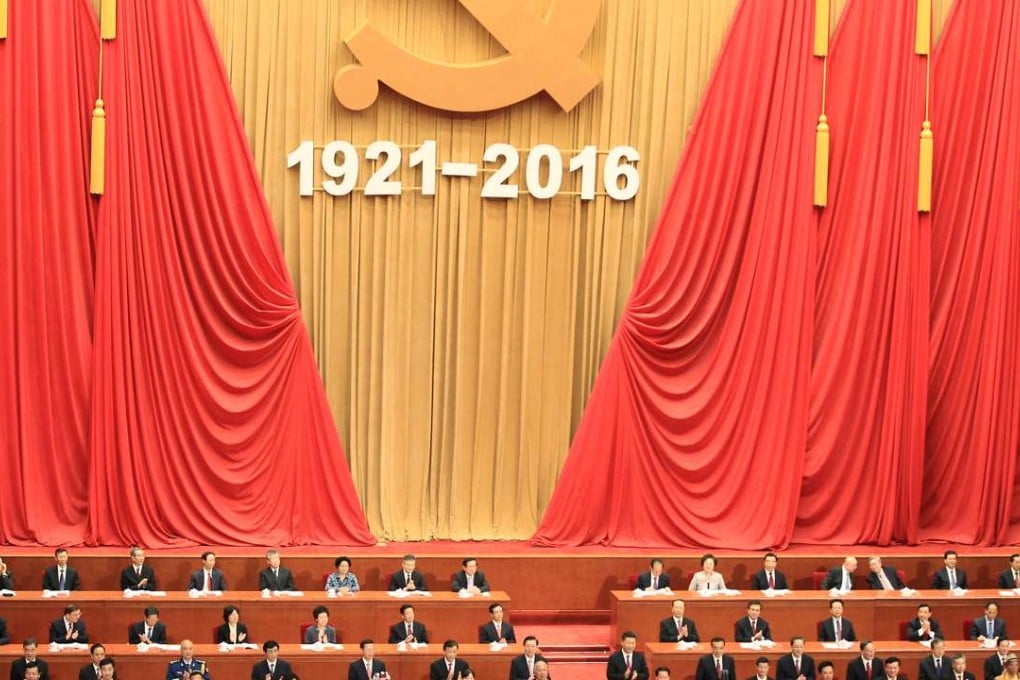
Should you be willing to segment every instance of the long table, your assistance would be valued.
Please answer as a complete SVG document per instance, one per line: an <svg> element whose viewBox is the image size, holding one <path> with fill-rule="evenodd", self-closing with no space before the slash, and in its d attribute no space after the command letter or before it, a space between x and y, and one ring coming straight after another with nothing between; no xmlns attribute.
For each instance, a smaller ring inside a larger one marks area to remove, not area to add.
<svg viewBox="0 0 1020 680"><path fill-rule="evenodd" d="M829 616L828 603L831 597L826 591L795 591L783 596L767 597L760 591L744 590L740 595L704 597L692 592L636 598L631 591L611 591L610 644L616 644L621 633L630 629L638 634L639 644L658 641L659 621L670 616L672 599L681 598L686 602L685 616L694 620L701 640L706 641L717 635L732 641L735 621L746 615L747 602L755 598L763 604L762 617L769 623L774 639L787 641L794 635L802 635L808 640L817 640L816 624ZM844 596L844 617L852 621L858 639L889 640L904 639L900 627L915 616L918 604L929 603L946 639L966 639L964 629L972 619L983 616L985 603L992 599L999 603L999 616L1007 622L1007 633L1020 634L1020 596L1001 594L999 590L973 590L958 596L945 591L919 591L907 598L896 591L855 590Z"/></svg>
<svg viewBox="0 0 1020 680"><path fill-rule="evenodd" d="M280 658L287 660L302 680L334 680L345 677L350 663L360 658L360 650L357 643L345 645L343 650L313 651L296 644L281 644ZM118 676L127 680L157 680L165 677L168 664L179 656L178 652L151 649L141 654L132 644L106 645L107 655L114 658ZM397 651L396 645L376 645L376 658L382 660L393 678L401 680L420 680L428 677L429 664L442 656L442 640L417 650ZM195 657L207 663L212 680L247 680L254 664L265 658L261 649L220 652L215 644L195 645ZM488 645L474 644L460 644L458 658L466 660L478 678L506 678L512 657L524 653L520 645L510 645L499 651L491 651ZM40 646L39 655L49 664L51 680L76 680L80 668L89 662L87 651L66 650L51 654L45 646ZM0 648L0 669L5 677L12 661L20 655L20 646L8 645Z"/></svg>
<svg viewBox="0 0 1020 680"><path fill-rule="evenodd" d="M450 638L463 642L478 642L478 628L489 620L488 606L493 602L510 603L507 593L499 591L483 596L463 598L452 592L436 592L427 597L417 596L401 599L376 591L363 591L350 596L330 598L320 591L306 593L299 597L283 595L265 598L258 592L227 592L220 596L189 597L187 593L173 592L163 596L125 597L121 591L78 591L69 596L47 598L40 592L18 592L17 596L0 600L0 616L6 619L13 643L32 636L46 644L50 623L63 615L64 607L70 602L79 605L91 642L128 643L128 626L143 619L143 610L149 606L157 606L171 642L189 638L198 643L212 643L215 628L223 623L223 608L227 605L236 605L253 641L301 642L300 627L312 622L312 610L320 604L330 610L330 623L335 626L341 642L357 644L363 637L386 643L389 628L400 620L399 608L406 602L414 606L417 620L425 625L432 643Z"/></svg>
<svg viewBox="0 0 1020 680"><path fill-rule="evenodd" d="M692 680L695 676L696 665L699 658L710 653L710 644L704 642L689 650L680 651L675 644L654 642L647 645L645 652L649 667L653 670L660 665L670 668L672 678L682 680ZM770 677L775 677L776 662L779 657L790 652L790 644L781 642L771 649L750 649L728 641L724 651L734 658L737 679L754 677L756 659L762 655L770 660ZM919 661L925 656L930 654L930 650L920 644L901 641L875 641L876 656L883 658L895 656L901 659L900 677L917 678ZM846 665L861 653L857 645L842 649L828 648L817 642L808 642L805 646L805 653L813 657L816 664L827 660L836 664L835 674L837 678L846 678ZM983 678L982 666L985 659L994 653L993 649L981 648L976 642L964 641L947 641L946 652L948 657L962 652L967 658L967 669L978 678Z"/></svg>

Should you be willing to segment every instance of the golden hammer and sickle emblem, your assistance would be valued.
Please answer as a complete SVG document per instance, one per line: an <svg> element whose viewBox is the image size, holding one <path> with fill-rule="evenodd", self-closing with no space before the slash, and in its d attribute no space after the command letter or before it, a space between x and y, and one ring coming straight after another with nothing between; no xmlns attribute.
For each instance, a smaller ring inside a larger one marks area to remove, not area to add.
<svg viewBox="0 0 1020 680"><path fill-rule="evenodd" d="M439 109L458 112L477 112L494 110L514 104L544 90L567 112L599 84L599 78L580 60L579 55L594 28L599 12L600 0L557 0L544 19L529 11L521 0L458 0L509 53L486 61L467 64L442 63L416 55L394 44L365 21L344 41L360 63L341 67L334 79L334 92L340 103L348 109L362 110L372 105L378 97L380 81L411 100Z"/></svg>

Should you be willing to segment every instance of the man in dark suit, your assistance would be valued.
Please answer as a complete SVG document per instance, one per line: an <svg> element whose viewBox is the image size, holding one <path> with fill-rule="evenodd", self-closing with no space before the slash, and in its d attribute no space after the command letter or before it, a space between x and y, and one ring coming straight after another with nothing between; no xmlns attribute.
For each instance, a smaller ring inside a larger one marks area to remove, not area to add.
<svg viewBox="0 0 1020 680"><path fill-rule="evenodd" d="M664 565L661 559L655 558L650 561L650 570L642 573L638 575L636 589L651 591L670 587L670 578L668 574L664 572Z"/></svg>
<svg viewBox="0 0 1020 680"><path fill-rule="evenodd" d="M820 642L836 642L843 640L852 642L858 640L851 621L843 617L843 600L833 598L830 602L830 617L820 622L818 628Z"/></svg>
<svg viewBox="0 0 1020 680"><path fill-rule="evenodd" d="M945 655L945 641L940 638L937 638L932 641L931 650L931 654L923 657L919 663L919 680L952 680L952 672L951 663L949 657Z"/></svg>
<svg viewBox="0 0 1020 680"><path fill-rule="evenodd" d="M751 585L752 589L761 590L785 590L790 588L784 574L776 569L778 558L774 552L767 552L763 559L763 568L753 575Z"/></svg>
<svg viewBox="0 0 1020 680"><path fill-rule="evenodd" d="M422 623L415 621L415 614L413 605L405 603L400 606L400 612L402 620L391 627L388 642L391 644L397 644L401 642L405 642L409 644L416 642L421 643L428 643L428 638L426 627Z"/></svg>
<svg viewBox="0 0 1020 680"><path fill-rule="evenodd" d="M524 653L519 656L515 656L510 663L510 680L530 680L535 674L535 664L541 661L545 661L545 657L538 651L538 638L533 635L524 638Z"/></svg>
<svg viewBox="0 0 1020 680"><path fill-rule="evenodd" d="M775 680L768 675L770 666L768 658L764 656L759 656L756 661L755 665L756 673L747 680Z"/></svg>
<svg viewBox="0 0 1020 680"><path fill-rule="evenodd" d="M976 680L974 674L966 670L966 657L962 654L955 654L951 661L952 673L951 680Z"/></svg>
<svg viewBox="0 0 1020 680"><path fill-rule="evenodd" d="M692 619L684 617L685 603L682 599L672 601L672 615L660 622L659 637L659 642L676 642L680 641L691 642L700 642L695 623Z"/></svg>
<svg viewBox="0 0 1020 680"><path fill-rule="evenodd" d="M374 658L374 642L370 639L363 639L360 644L362 652L361 658L352 662L349 667L348 676L348 680L372 680L372 678L377 678L389 676L383 662Z"/></svg>
<svg viewBox="0 0 1020 680"><path fill-rule="evenodd" d="M39 670L40 680L50 680L47 662L37 656L38 646L36 638L25 638L22 643L23 649L23 656L18 657L11 663L10 676L11 680L22 680L25 676L25 670L27 665L32 664L36 664Z"/></svg>
<svg viewBox="0 0 1020 680"><path fill-rule="evenodd" d="M23 674L19 679L24 678L24 680L41 680L41 671L38 662L25 662Z"/></svg>
<svg viewBox="0 0 1020 680"><path fill-rule="evenodd" d="M167 638L166 628L165 624L159 621L159 610L155 607L150 606L145 608L144 613L144 620L131 625L129 631L129 644L166 644Z"/></svg>
<svg viewBox="0 0 1020 680"><path fill-rule="evenodd" d="M635 651L637 643L637 637L634 632L627 630L621 636L621 649L611 654L608 660L606 674L607 680L649 680L649 669L643 654Z"/></svg>
<svg viewBox="0 0 1020 680"><path fill-rule="evenodd" d="M493 603L488 607L491 617L491 621L480 627L479 642L487 644L493 642L516 643L515 633L512 625L508 622L504 621L504 611L503 606L499 603Z"/></svg>
<svg viewBox="0 0 1020 680"><path fill-rule="evenodd" d="M826 590L835 589L843 591L848 591L853 589L853 574L856 570L857 566L857 561L855 557L851 556L846 556L841 566L829 570L822 582L821 589Z"/></svg>
<svg viewBox="0 0 1020 680"><path fill-rule="evenodd" d="M260 572L259 577L259 590L282 591L291 591L295 590L295 586L293 576L290 570L280 566L281 560L279 551L275 549L269 549L266 554L267 567Z"/></svg>
<svg viewBox="0 0 1020 680"><path fill-rule="evenodd" d="M145 554L143 549L136 546L131 549L130 554L131 563L120 573L120 590L144 590L153 591L157 590L156 576L153 569L145 564Z"/></svg>
<svg viewBox="0 0 1020 680"><path fill-rule="evenodd" d="M81 617L81 610L76 604L70 603L65 607L64 615L51 623L48 641L62 644L75 643L88 643L88 636L85 624Z"/></svg>
<svg viewBox="0 0 1020 680"><path fill-rule="evenodd" d="M274 640L268 640L262 644L266 658L255 664L252 669L250 680L289 680L292 674L291 665L286 661L279 658L279 644Z"/></svg>
<svg viewBox="0 0 1020 680"><path fill-rule="evenodd" d="M998 579L998 587L1002 589L1012 589L1020 587L1020 554L1014 553L1009 556L1009 568L1000 573Z"/></svg>
<svg viewBox="0 0 1020 680"><path fill-rule="evenodd" d="M44 573L42 584L43 590L60 591L65 590L72 591L81 589L80 579L77 571L68 565L68 551L63 548L57 548L54 554L55 564L47 568Z"/></svg>
<svg viewBox="0 0 1020 680"><path fill-rule="evenodd" d="M416 565L416 557L412 554L406 554L402 559L402 568L394 573L391 577L388 587L388 591L405 590L419 590L424 591L428 590L422 574L415 569Z"/></svg>
<svg viewBox="0 0 1020 680"><path fill-rule="evenodd" d="M752 642L773 639L768 622L760 617L762 606L760 601L753 600L748 603L747 615L736 622L734 639L738 642Z"/></svg>
<svg viewBox="0 0 1020 680"><path fill-rule="evenodd" d="M870 572L867 577L867 582L872 590L902 590L905 586L894 567L888 566L883 566L882 561L880 557L874 556L869 559L869 568Z"/></svg>
<svg viewBox="0 0 1020 680"><path fill-rule="evenodd" d="M969 639L983 642L989 638L999 639L1008 637L1004 620L998 618L998 604L994 601L988 601L985 606L985 615L973 621L970 632Z"/></svg>
<svg viewBox="0 0 1020 680"><path fill-rule="evenodd" d="M696 669L695 680L736 680L736 673L734 659L729 655L724 653L725 640L721 637L714 637L711 641L711 653L699 658Z"/></svg>
<svg viewBox="0 0 1020 680"><path fill-rule="evenodd" d="M907 629L907 641L927 641L942 637L941 629L937 621L931 615L931 607L926 603L921 603L917 609L917 617L908 622Z"/></svg>
<svg viewBox="0 0 1020 680"><path fill-rule="evenodd" d="M936 571L933 578L932 588L945 590L958 588L967 589L967 577L965 571L957 568L958 555L956 551L950 550L944 551L944 567Z"/></svg>
<svg viewBox="0 0 1020 680"><path fill-rule="evenodd" d="M79 669L78 676L78 680L98 680L101 675L100 663L106 656L105 647L101 644L97 643L90 646L90 662Z"/></svg>
<svg viewBox="0 0 1020 680"><path fill-rule="evenodd" d="M885 659L883 673L877 680L897 680L900 670L901 663L898 657L891 656Z"/></svg>
<svg viewBox="0 0 1020 680"><path fill-rule="evenodd" d="M805 642L803 637L797 635L791 639L791 653L779 657L777 664L776 680L814 680L816 676L814 661L812 657L804 653Z"/></svg>
<svg viewBox="0 0 1020 680"><path fill-rule="evenodd" d="M443 649L443 657L433 662L430 666L430 680L460 680L464 675L469 667L466 661L457 658L457 654L459 646L456 640L449 639L444 642Z"/></svg>
<svg viewBox="0 0 1020 680"><path fill-rule="evenodd" d="M830 661L821 661L817 667L817 678L820 680L835 680L835 665Z"/></svg>
<svg viewBox="0 0 1020 680"><path fill-rule="evenodd" d="M873 642L869 641L862 641L860 644L860 655L849 662L847 667L846 676L846 680L873 680L880 677L884 671L883 661L875 656L875 646Z"/></svg>
<svg viewBox="0 0 1020 680"><path fill-rule="evenodd" d="M997 648L996 653L986 658L983 666L984 676L985 680L992 680L1002 674L1005 667L1005 661L1010 652L1010 641L1005 638L1000 638L997 642Z"/></svg>
<svg viewBox="0 0 1020 680"><path fill-rule="evenodd" d="M216 555L211 551L207 551L201 554L202 568L193 572L190 576L187 589L206 592L227 591L227 584L223 571L216 567Z"/></svg>
<svg viewBox="0 0 1020 680"><path fill-rule="evenodd" d="M465 590L475 595L490 591L490 587L483 572L478 571L476 558L469 557L462 560L462 569L455 574L451 586L452 592L458 592Z"/></svg>

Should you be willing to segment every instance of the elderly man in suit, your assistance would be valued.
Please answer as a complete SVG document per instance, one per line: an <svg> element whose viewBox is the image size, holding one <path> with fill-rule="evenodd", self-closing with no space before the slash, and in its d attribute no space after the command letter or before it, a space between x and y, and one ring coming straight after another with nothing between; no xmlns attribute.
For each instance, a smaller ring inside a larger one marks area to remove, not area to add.
<svg viewBox="0 0 1020 680"><path fill-rule="evenodd" d="M207 551L201 554L202 567L191 574L189 579L188 590L207 592L223 591L227 590L227 583L223 571L216 567L216 555L211 551Z"/></svg>
<svg viewBox="0 0 1020 680"><path fill-rule="evenodd" d="M698 642L700 641L694 620L684 616L685 608L685 602L681 598L672 601L672 615L660 621L659 642Z"/></svg>
<svg viewBox="0 0 1020 680"><path fill-rule="evenodd" d="M259 590L282 591L291 591L295 590L295 585L292 573L289 569L281 567L281 558L279 550L275 549L271 549L266 552L265 558L268 566L259 572Z"/></svg>
<svg viewBox="0 0 1020 680"><path fill-rule="evenodd" d="M870 572L867 577L867 582L872 590L902 590L905 586L894 567L888 566L883 566L881 558L877 556L869 557L869 568Z"/></svg>
<svg viewBox="0 0 1020 680"><path fill-rule="evenodd" d="M824 590L836 589L844 591L848 591L853 589L853 574L857 568L857 561L855 557L851 556L846 556L841 566L829 570L822 582L821 588Z"/></svg>
<svg viewBox="0 0 1020 680"><path fill-rule="evenodd" d="M670 578L668 574L664 572L664 563L660 558L655 558L650 561L650 566L649 570L638 575L636 589L651 591L668 588L670 587Z"/></svg>
<svg viewBox="0 0 1020 680"><path fill-rule="evenodd" d="M787 578L782 572L777 570L778 556L773 552L767 552L763 559L763 568L754 574L752 578L751 587L757 590L784 590L789 589Z"/></svg>

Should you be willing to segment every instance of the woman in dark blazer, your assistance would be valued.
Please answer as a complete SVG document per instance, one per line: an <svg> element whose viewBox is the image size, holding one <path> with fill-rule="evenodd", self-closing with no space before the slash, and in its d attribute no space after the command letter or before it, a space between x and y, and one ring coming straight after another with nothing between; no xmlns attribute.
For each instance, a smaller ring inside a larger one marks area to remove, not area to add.
<svg viewBox="0 0 1020 680"><path fill-rule="evenodd" d="M239 622L239 609L233 605L229 605L224 608L223 613L224 623L217 630L216 643L240 644L247 642L251 642L248 638L248 631L246 625Z"/></svg>

